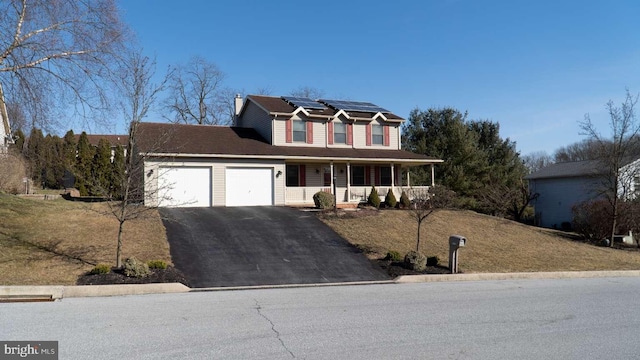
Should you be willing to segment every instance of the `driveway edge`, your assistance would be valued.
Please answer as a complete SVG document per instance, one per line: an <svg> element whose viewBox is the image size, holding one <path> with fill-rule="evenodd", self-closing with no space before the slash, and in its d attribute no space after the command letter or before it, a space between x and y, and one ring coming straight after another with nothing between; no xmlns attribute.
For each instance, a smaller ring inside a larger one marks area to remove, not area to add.
<svg viewBox="0 0 640 360"><path fill-rule="evenodd" d="M436 282L455 281L471 281L494 280L536 279L552 279L575 278L592 278L615 277L640 277L640 270L621 270L619 271L572 271L550 272L533 272L511 273L482 273L460 274L426 275L405 275L395 278L394 283L400 283Z"/></svg>

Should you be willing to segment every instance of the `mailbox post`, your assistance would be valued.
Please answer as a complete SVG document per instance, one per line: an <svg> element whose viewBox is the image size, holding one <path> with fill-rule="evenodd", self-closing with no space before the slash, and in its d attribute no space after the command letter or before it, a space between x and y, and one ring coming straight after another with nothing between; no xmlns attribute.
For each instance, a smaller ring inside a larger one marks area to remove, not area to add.
<svg viewBox="0 0 640 360"><path fill-rule="evenodd" d="M458 235L451 235L449 238L449 267L452 274L456 274L458 271L458 253L459 247L464 247L467 240L465 237Z"/></svg>

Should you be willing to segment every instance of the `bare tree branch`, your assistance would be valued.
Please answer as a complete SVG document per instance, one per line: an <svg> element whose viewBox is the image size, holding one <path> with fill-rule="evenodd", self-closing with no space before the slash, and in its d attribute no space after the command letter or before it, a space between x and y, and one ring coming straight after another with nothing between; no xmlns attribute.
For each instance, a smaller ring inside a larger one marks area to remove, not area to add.
<svg viewBox="0 0 640 360"><path fill-rule="evenodd" d="M51 129L60 126L51 120L55 112L67 113L70 105L75 105L75 111L86 118L107 112L113 69L129 38L128 30L120 20L118 8L114 0L61 0L53 2L46 0L5 0L0 3L0 81L4 86L7 103L19 106L31 126Z"/></svg>

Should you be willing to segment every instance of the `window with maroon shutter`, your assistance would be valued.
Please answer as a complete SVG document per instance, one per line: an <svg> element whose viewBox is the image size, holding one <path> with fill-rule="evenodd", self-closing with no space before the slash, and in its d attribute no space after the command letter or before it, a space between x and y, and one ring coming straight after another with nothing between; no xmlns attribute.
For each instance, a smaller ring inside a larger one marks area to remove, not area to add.
<svg viewBox="0 0 640 360"><path fill-rule="evenodd" d="M365 178L365 167L363 166L352 166L351 169L351 184L349 185L357 186L361 186L366 185Z"/></svg>
<svg viewBox="0 0 640 360"><path fill-rule="evenodd" d="M334 133L333 135L334 130L334 126L333 122L328 122L328 144L333 144L334 142Z"/></svg>
<svg viewBox="0 0 640 360"><path fill-rule="evenodd" d="M293 142L307 142L307 126L305 122L305 121L296 120L291 122L293 123L292 124Z"/></svg>
<svg viewBox="0 0 640 360"><path fill-rule="evenodd" d="M366 139L366 146L371 146L372 130L372 126L370 123L366 125L366 135L365 133Z"/></svg>
<svg viewBox="0 0 640 360"><path fill-rule="evenodd" d="M347 124L347 137L346 142L347 140L347 145L352 145L353 143L353 124L349 124L351 123Z"/></svg>
<svg viewBox="0 0 640 360"><path fill-rule="evenodd" d="M286 186L289 187L295 187L299 186L299 166L297 165L286 165L285 172L286 170Z"/></svg>
<svg viewBox="0 0 640 360"><path fill-rule="evenodd" d="M333 138L335 144L347 144L347 128L345 123L341 122L338 122L333 125Z"/></svg>
<svg viewBox="0 0 640 360"><path fill-rule="evenodd" d="M383 136L383 142L384 146L389 146L390 144L390 132L389 127L388 125L384 125L383 128L384 129Z"/></svg>
<svg viewBox="0 0 640 360"><path fill-rule="evenodd" d="M391 167L389 166L383 166L379 168L380 184L380 185L385 186L390 186L391 184Z"/></svg>
<svg viewBox="0 0 640 360"><path fill-rule="evenodd" d="M371 143L374 145L384 145L384 130L382 125L377 124L373 124L372 126L371 124Z"/></svg>
<svg viewBox="0 0 640 360"><path fill-rule="evenodd" d="M303 187L306 186L306 166L304 165L299 165L299 186Z"/></svg>
<svg viewBox="0 0 640 360"><path fill-rule="evenodd" d="M313 122L309 121L306 122L307 137L306 135L307 143L309 144L313 144Z"/></svg>
<svg viewBox="0 0 640 360"><path fill-rule="evenodd" d="M292 133L293 129L292 128L292 124L293 120L290 119L285 122L286 141L287 143L291 143L293 141L292 138Z"/></svg>

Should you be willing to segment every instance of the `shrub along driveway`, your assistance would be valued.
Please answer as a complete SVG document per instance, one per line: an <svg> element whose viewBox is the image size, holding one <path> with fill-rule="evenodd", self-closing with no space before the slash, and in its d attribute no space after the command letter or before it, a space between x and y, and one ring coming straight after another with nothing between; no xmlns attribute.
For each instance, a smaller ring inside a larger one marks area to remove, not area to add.
<svg viewBox="0 0 640 360"><path fill-rule="evenodd" d="M361 252L324 224L312 213L284 207L231 207L227 208L164 208L160 210L167 233L173 262L178 269L182 271L194 287L206 287L319 283L388 280L388 276L380 269L369 261Z"/></svg>

